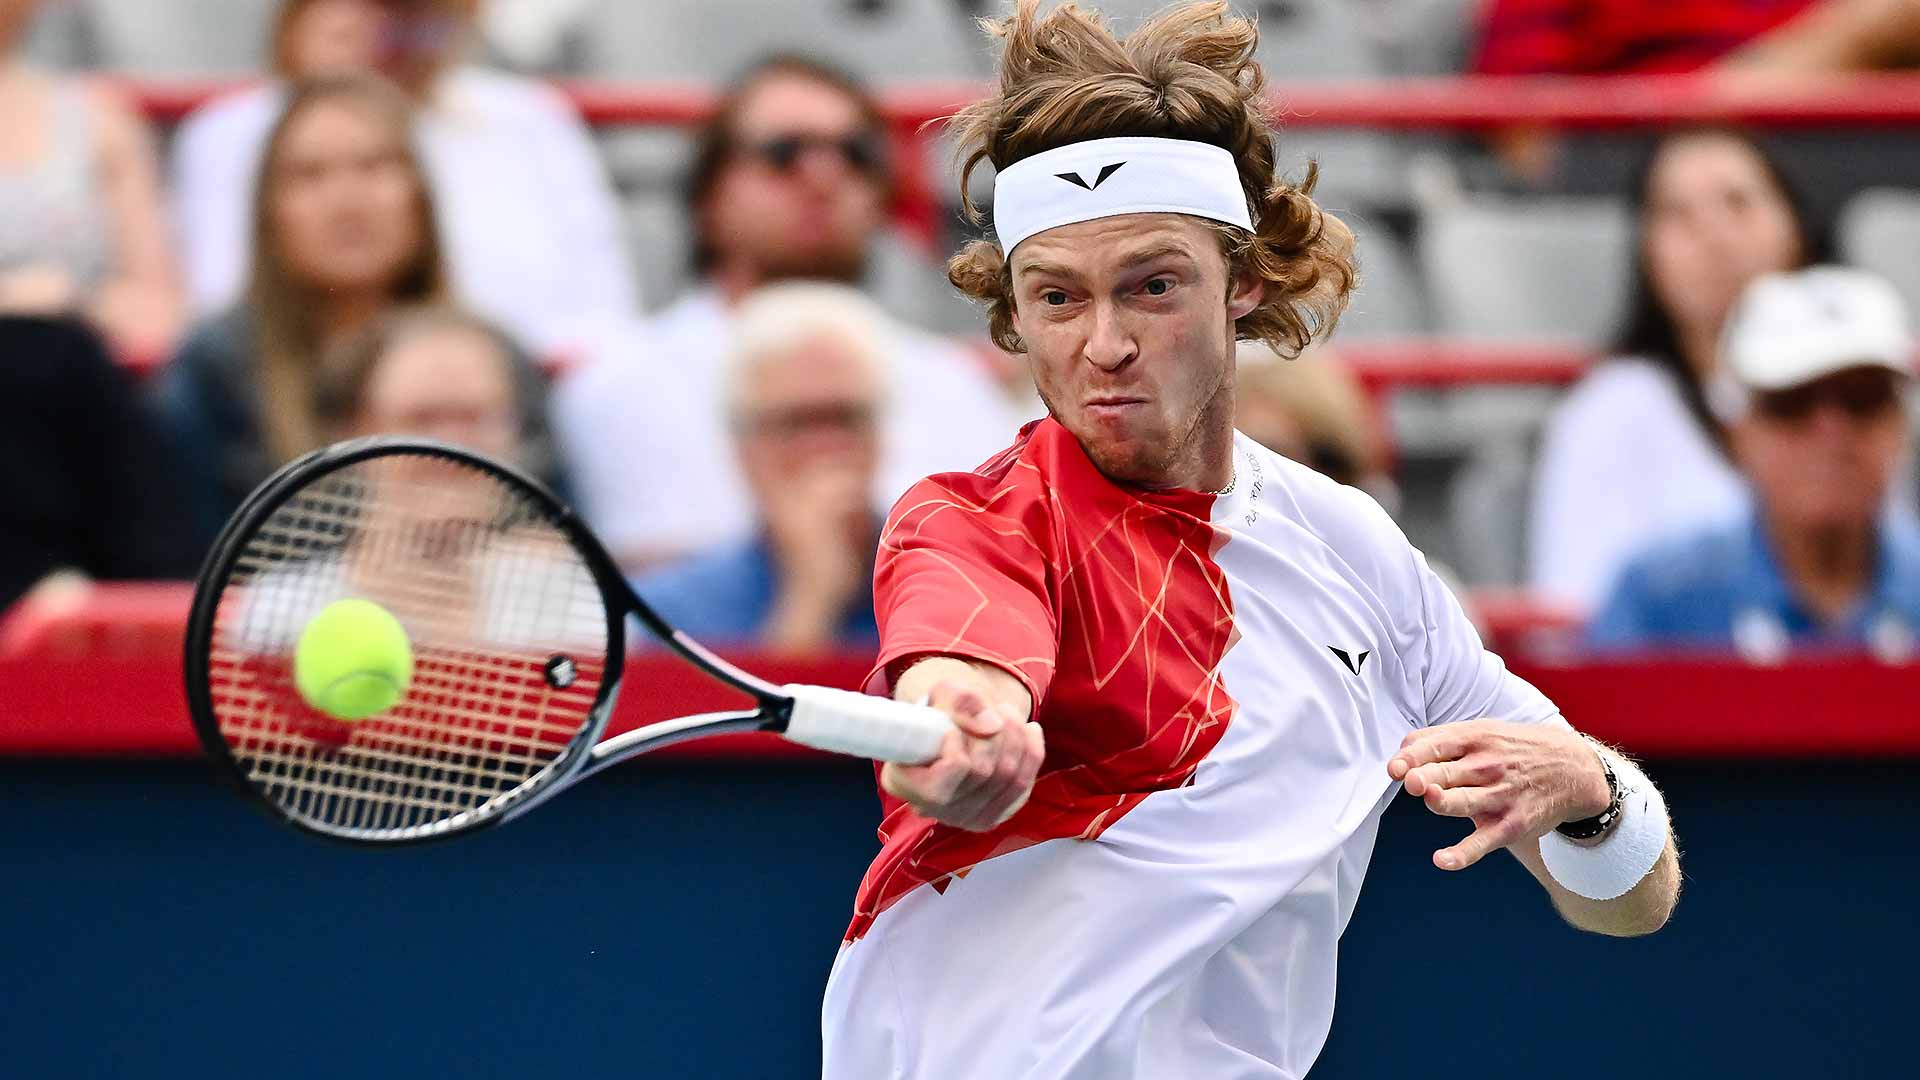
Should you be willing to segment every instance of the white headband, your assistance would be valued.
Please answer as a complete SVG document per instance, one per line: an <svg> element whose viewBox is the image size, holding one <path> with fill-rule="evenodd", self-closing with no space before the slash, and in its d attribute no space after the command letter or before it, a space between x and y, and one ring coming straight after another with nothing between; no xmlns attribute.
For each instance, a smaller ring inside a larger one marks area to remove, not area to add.
<svg viewBox="0 0 1920 1080"><path fill-rule="evenodd" d="M1131 213L1165 212L1189 214L1253 230L1253 224L1233 155L1224 148L1196 141L1151 137L1116 137L1073 143L1026 158L997 173L994 192L994 225L1004 255L1008 257L1022 240L1057 226Z"/></svg>

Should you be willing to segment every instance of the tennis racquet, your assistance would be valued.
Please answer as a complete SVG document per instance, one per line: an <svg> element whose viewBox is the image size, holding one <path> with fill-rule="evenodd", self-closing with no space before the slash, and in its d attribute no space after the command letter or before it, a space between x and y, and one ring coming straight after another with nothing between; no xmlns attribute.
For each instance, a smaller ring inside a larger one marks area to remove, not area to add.
<svg viewBox="0 0 1920 1080"><path fill-rule="evenodd" d="M773 685L724 661L666 623L629 586L598 541L547 489L513 469L450 445L377 437L336 444L289 463L254 492L225 527L197 581L185 647L186 686L194 725L204 748L282 821L314 834L363 843L405 843L460 835L511 819L609 765L667 745L720 732L771 731L810 747L887 761L922 762L934 758L952 723L937 710L815 685ZM371 600L396 615L413 645L414 673L403 696L387 712L349 724L310 708L294 686L293 648L308 621L331 602L351 597ZM755 699L754 708L679 717L602 739L622 673L628 615L689 663Z"/></svg>

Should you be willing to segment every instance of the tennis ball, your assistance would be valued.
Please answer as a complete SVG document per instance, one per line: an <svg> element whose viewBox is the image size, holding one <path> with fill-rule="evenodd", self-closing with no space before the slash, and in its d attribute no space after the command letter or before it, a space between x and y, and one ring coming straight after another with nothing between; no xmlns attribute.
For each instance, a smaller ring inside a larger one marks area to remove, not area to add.
<svg viewBox="0 0 1920 1080"><path fill-rule="evenodd" d="M382 606L364 599L352 598L333 602L319 612L303 629L294 654L294 682L302 698L316 710L343 721L358 721L388 710L405 694L414 671L411 644L400 622Z"/></svg>

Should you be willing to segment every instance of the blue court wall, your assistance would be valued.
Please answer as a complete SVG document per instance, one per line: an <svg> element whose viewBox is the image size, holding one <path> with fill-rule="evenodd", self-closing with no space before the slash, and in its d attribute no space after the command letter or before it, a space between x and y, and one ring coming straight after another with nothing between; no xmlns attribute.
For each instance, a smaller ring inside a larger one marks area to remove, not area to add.
<svg viewBox="0 0 1920 1080"><path fill-rule="evenodd" d="M773 1078L817 1075L817 997L873 839L877 810L868 769L852 764L639 764L592 781L518 822L468 840L392 852L323 845L270 823L195 763L0 761L0 874L0 1077L644 1077ZM1562 926L1524 871L1504 856L1466 874L1443 875L1427 859L1465 824L1432 817L1404 796L1389 813L1343 954L1336 1022L1315 1078L1409 1077L1911 1077L1920 882L1911 766L1885 763L1657 764L1686 846L1687 892L1671 926L1651 939L1612 942Z"/></svg>

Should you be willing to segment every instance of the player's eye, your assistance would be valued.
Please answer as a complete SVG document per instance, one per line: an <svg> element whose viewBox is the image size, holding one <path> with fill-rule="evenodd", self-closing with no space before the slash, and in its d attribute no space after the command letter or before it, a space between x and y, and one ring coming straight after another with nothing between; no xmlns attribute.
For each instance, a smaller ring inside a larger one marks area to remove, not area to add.
<svg viewBox="0 0 1920 1080"><path fill-rule="evenodd" d="M1170 291L1173 285L1172 280L1164 277L1156 277L1145 282L1143 288L1151 296L1162 296Z"/></svg>
<svg viewBox="0 0 1920 1080"><path fill-rule="evenodd" d="M1042 292L1041 297L1042 301L1051 306L1062 306L1069 302L1069 297L1063 290L1050 289Z"/></svg>

